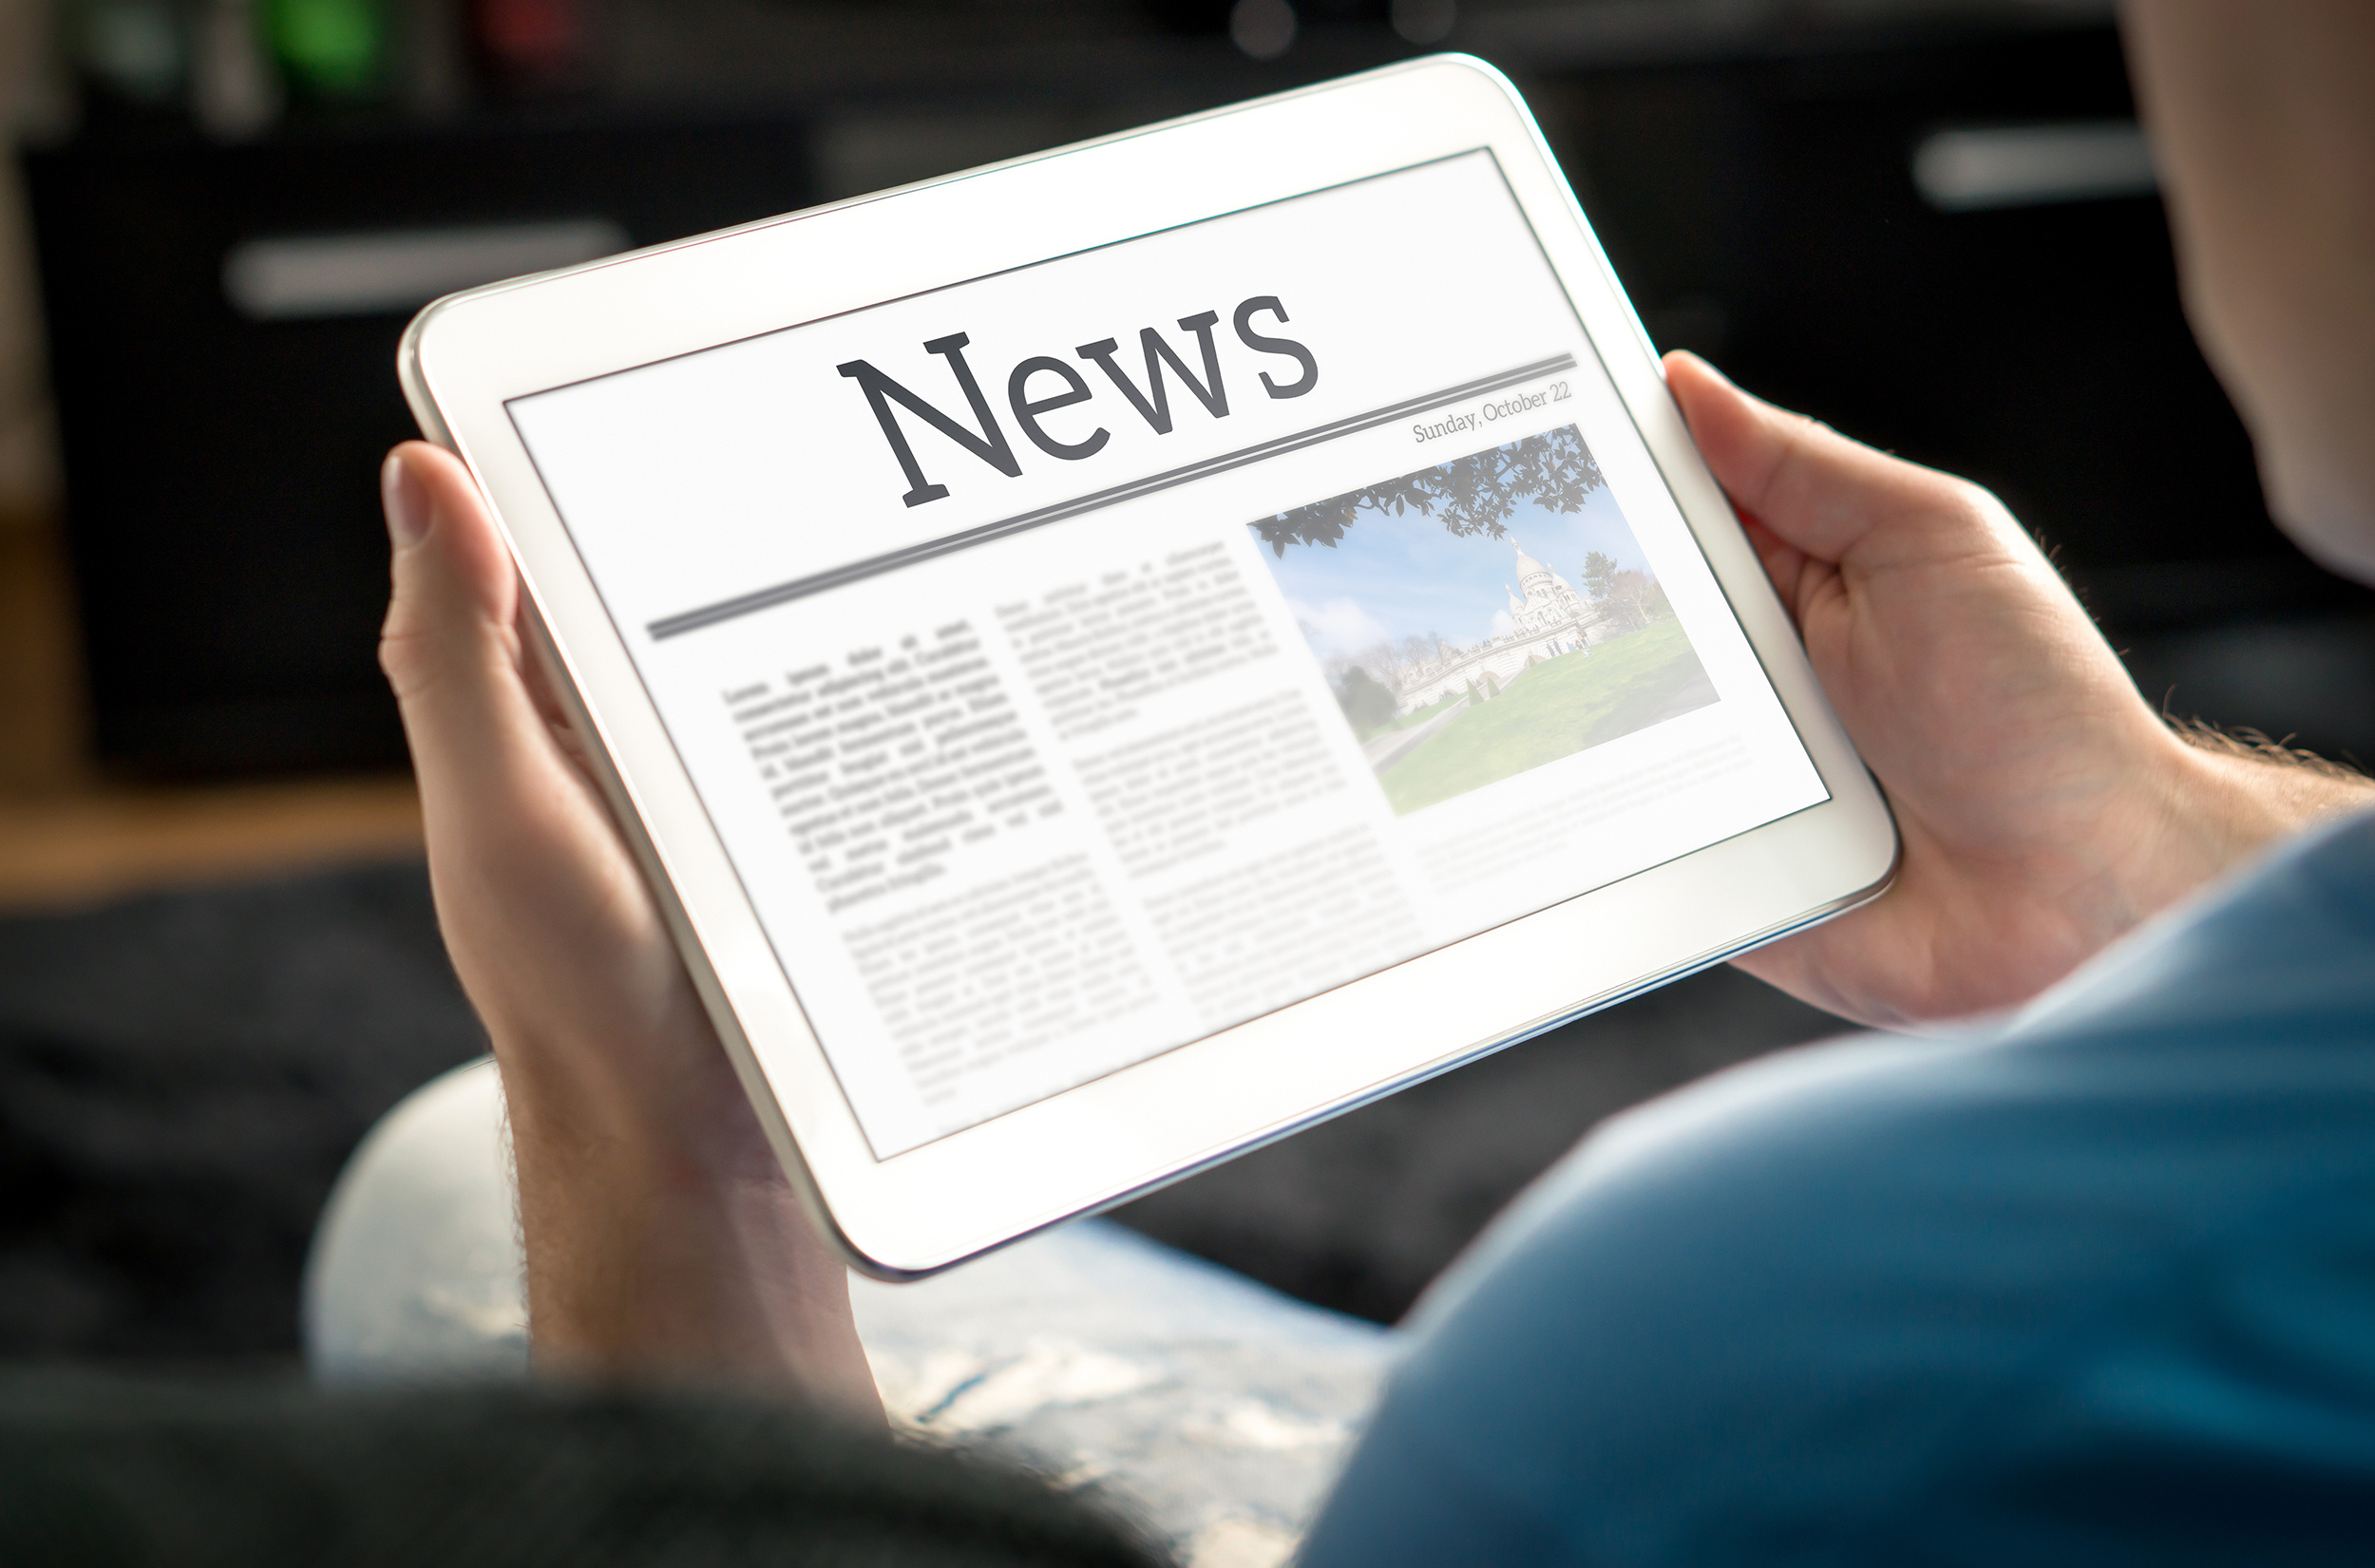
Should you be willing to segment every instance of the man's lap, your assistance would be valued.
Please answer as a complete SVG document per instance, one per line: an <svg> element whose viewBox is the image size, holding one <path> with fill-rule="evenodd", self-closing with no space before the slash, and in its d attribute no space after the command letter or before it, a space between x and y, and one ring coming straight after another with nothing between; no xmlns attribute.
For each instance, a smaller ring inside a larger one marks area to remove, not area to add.
<svg viewBox="0 0 2375 1568"><path fill-rule="evenodd" d="M962 1444L987 1444L1141 1516L1194 1560L1258 1562L1282 1560L1307 1523L1374 1399L1396 1341L1388 1330L1303 1304L1106 1221L1084 1219L921 1283L897 1286L852 1278L853 1310L887 1408L908 1429ZM489 1061L449 1072L398 1105L357 1151L325 1212L308 1269L305 1315L309 1366L316 1381L336 1386L524 1378L529 1364L514 1201L502 1139L501 1086Z"/></svg>

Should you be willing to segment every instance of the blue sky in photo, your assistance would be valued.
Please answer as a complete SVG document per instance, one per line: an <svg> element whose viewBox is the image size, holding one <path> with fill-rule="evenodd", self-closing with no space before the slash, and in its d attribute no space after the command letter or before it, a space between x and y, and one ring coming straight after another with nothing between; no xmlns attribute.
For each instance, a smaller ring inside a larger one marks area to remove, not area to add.
<svg viewBox="0 0 2375 1568"><path fill-rule="evenodd" d="M1302 626L1314 652L1322 658L1350 656L1382 639L1434 633L1454 643L1472 643L1508 628L1507 598L1518 586L1512 538L1584 595L1583 563L1586 553L1598 549L1624 568L1649 569L1613 494L1605 485L1592 491L1579 514L1553 514L1530 501L1519 503L1502 538L1453 536L1438 519L1408 513L1398 518L1362 511L1338 546L1289 544L1282 559L1265 543L1261 551Z"/></svg>

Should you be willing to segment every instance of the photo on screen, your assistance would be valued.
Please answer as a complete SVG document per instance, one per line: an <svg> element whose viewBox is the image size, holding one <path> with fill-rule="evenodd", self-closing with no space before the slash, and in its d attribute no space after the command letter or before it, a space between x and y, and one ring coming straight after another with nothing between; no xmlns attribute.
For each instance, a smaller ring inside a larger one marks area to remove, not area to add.
<svg viewBox="0 0 2375 1568"><path fill-rule="evenodd" d="M1579 431L1570 425L1386 481L1249 524L1387 799L1398 815L1419 810L1715 703L1717 694Z"/></svg>

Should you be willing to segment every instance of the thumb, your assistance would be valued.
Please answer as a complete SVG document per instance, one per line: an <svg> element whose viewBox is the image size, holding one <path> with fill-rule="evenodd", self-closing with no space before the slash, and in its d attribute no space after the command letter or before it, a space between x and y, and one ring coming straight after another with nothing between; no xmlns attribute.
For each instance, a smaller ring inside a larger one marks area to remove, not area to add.
<svg viewBox="0 0 2375 1568"><path fill-rule="evenodd" d="M1813 419L1782 409L1743 391L1696 355L1678 350L1665 356L1668 385L1709 467L1736 505L1787 544L1820 561L1884 565L1876 557L1927 557L1967 549L1980 535L1994 535L2001 506L1975 485L1853 442Z"/></svg>
<svg viewBox="0 0 2375 1568"><path fill-rule="evenodd" d="M382 630L379 659L396 695L416 768L427 794L477 774L517 765L534 757L544 727L522 680L516 621L521 592L514 565L467 470L454 455L422 442L408 442L391 450L382 469L383 500L391 544L392 598Z"/></svg>

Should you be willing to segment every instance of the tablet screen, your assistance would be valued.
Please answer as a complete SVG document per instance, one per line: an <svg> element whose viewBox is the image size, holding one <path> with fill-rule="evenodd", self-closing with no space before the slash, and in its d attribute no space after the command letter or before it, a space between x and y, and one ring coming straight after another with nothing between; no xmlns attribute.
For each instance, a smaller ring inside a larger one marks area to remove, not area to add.
<svg viewBox="0 0 2375 1568"><path fill-rule="evenodd" d="M876 1156L880 1160L1820 803L1827 793L1492 155L1482 149L986 276L511 401L508 410L631 654Z"/></svg>

